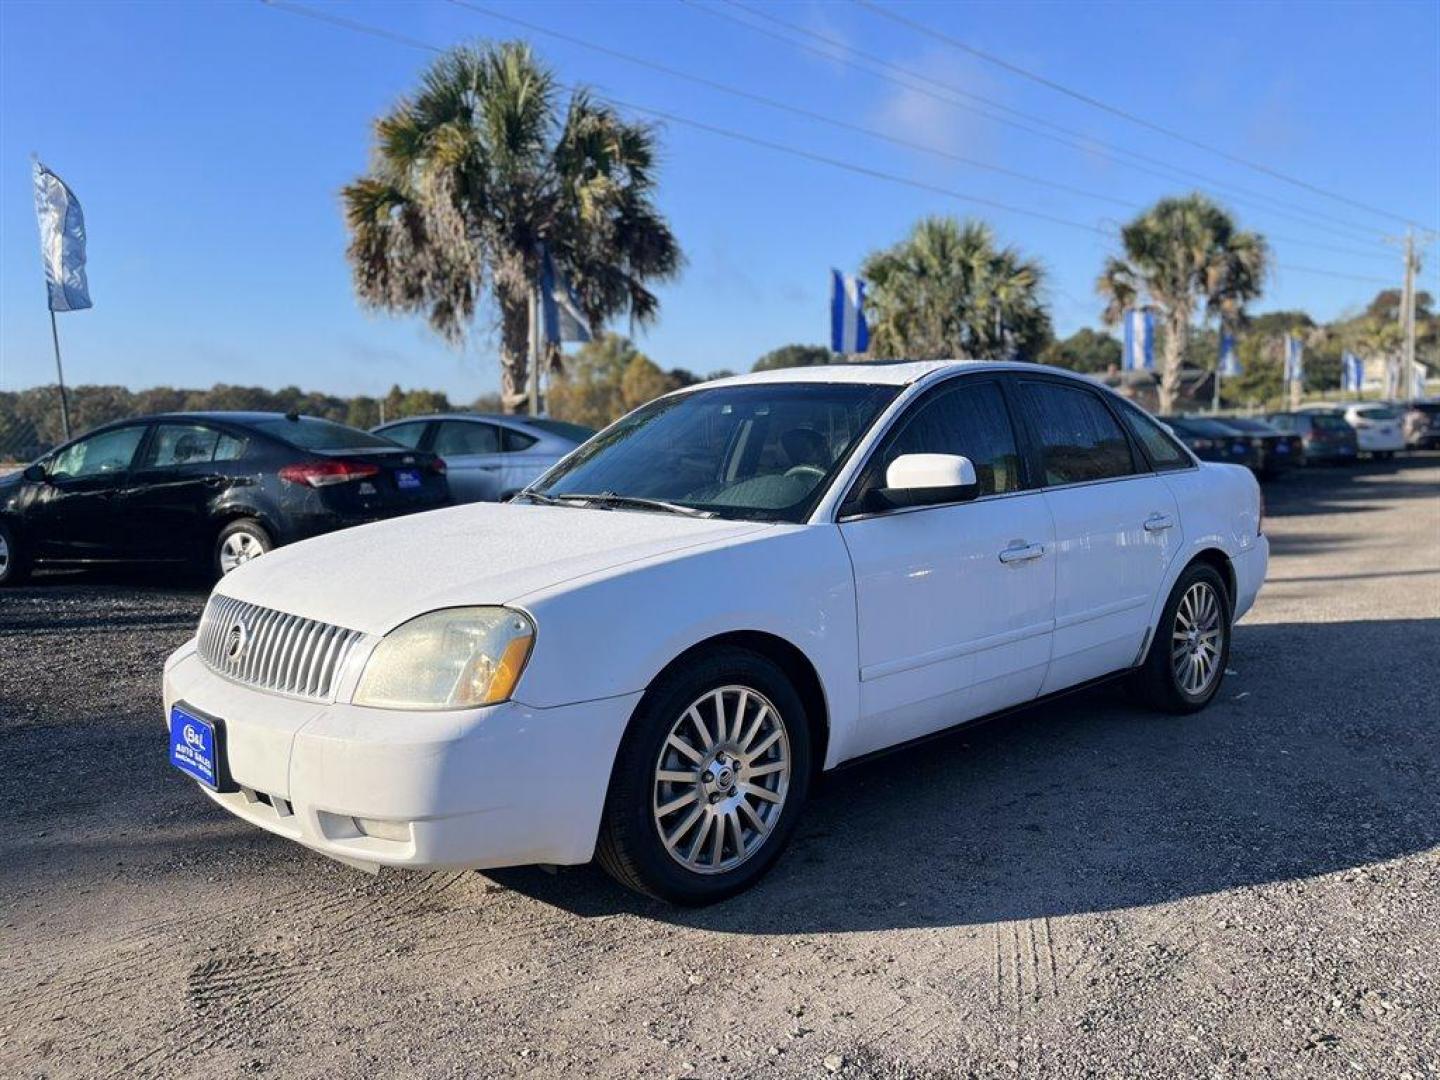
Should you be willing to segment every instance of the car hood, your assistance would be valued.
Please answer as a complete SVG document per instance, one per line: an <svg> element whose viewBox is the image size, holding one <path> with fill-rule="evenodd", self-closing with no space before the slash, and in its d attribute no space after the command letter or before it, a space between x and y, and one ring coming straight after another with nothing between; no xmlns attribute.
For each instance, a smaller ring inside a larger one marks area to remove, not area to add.
<svg viewBox="0 0 1440 1080"><path fill-rule="evenodd" d="M369 633L382 634L420 613L452 606L514 602L527 594L622 565L690 548L714 544L770 528L768 524L681 517L660 513L530 505L477 503L418 514L337 532L278 549L235 570L216 585L216 594Z"/></svg>

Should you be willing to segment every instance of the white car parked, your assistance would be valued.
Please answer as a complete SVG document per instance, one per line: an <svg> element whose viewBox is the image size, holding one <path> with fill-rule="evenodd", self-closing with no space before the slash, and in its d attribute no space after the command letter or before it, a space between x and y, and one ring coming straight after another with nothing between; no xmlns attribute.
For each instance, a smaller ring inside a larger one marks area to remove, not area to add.
<svg viewBox="0 0 1440 1080"><path fill-rule="evenodd" d="M1123 675L1158 709L1185 714L1208 704L1223 681L1233 622L1251 607L1267 569L1257 482L1243 467L1201 463L1147 415L1090 380L1035 365L931 362L778 370L673 392L628 415L568 456L510 504L472 504L362 527L282 548L219 582L193 639L167 659L163 687L173 763L236 816L360 867L480 867L598 861L624 884L677 903L706 903L748 887L775 862L793 831L815 774L861 756L1104 678Z"/></svg>
<svg viewBox="0 0 1440 1080"><path fill-rule="evenodd" d="M1345 419L1355 431L1359 450L1383 458L1392 457L1395 452L1406 450L1406 443L1401 412L1391 406L1379 403L1369 404L1360 403L1345 407L1343 413Z"/></svg>

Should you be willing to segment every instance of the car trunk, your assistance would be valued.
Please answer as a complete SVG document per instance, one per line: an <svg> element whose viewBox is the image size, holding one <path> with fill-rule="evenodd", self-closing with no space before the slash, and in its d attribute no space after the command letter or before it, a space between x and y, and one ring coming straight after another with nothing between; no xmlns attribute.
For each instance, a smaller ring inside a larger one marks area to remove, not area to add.
<svg viewBox="0 0 1440 1080"><path fill-rule="evenodd" d="M442 460L435 454L397 448L367 448L326 453L321 456L328 461L356 469L355 478L318 487L327 508L348 518L378 518L446 505L450 501Z"/></svg>

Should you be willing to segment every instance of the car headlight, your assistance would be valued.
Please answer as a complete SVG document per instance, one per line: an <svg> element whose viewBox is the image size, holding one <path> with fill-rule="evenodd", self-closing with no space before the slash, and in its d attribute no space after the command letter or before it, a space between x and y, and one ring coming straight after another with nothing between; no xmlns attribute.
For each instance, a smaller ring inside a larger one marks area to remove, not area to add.
<svg viewBox="0 0 1440 1080"><path fill-rule="evenodd" d="M369 657L352 701L356 704L401 709L459 709L508 701L527 661L534 641L534 624L524 613L504 607L467 607L441 610L416 617L388 633Z"/></svg>

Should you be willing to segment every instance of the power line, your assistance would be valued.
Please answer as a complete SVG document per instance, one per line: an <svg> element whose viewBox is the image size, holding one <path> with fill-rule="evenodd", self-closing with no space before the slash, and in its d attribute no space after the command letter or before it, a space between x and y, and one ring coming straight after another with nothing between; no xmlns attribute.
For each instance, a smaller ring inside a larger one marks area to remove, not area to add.
<svg viewBox="0 0 1440 1080"><path fill-rule="evenodd" d="M846 161L652 107L622 100L606 93L603 97L609 104L687 127L860 175L1036 219L1113 239L1117 235L1113 230L990 199ZM436 54L445 53L445 49L432 43L287 0L259 0L273 9ZM1370 283L1389 284L1389 280L1295 266L1280 266L1276 268L1316 273ZM576 87L557 82L561 88L576 91Z"/></svg>
<svg viewBox="0 0 1440 1080"><path fill-rule="evenodd" d="M1093 107L1190 146L1211 153L1255 171L1314 193L1372 213L1406 223L1411 220L1403 215L1351 198L1214 145L1202 141L1101 100L968 44L945 33L871 0L851 0L858 6L877 15L903 25L970 55Z"/></svg>
<svg viewBox="0 0 1440 1080"><path fill-rule="evenodd" d="M847 66L871 76L1028 133L1088 153L1097 151L1119 164L1173 183L1178 175L1186 183L1197 181L1213 189L1234 193L1226 196L1241 205L1248 203L1270 213L1348 238L1376 242L1375 230L1325 212L1284 204L1273 206L1278 200L1260 193L1060 125L871 54L832 37L736 0L722 0L729 6L850 55L840 56L694 0L679 0L693 8L807 52ZM850 57L885 69L878 72ZM1009 115L996 117L987 107ZM1038 124L1050 131L1037 130L1028 124ZM1358 234L1345 237L1342 229ZM980 103L983 108L956 98Z"/></svg>
<svg viewBox="0 0 1440 1080"><path fill-rule="evenodd" d="M823 113L679 69L584 38L557 30L466 0L448 0L454 6L659 73L809 120L980 169L1133 211L1140 211L1144 207L1134 202L1060 182L950 151L936 145L902 137L865 125ZM1353 257L1389 260L1390 256L1382 252L1368 252L1272 233L1271 238Z"/></svg>

